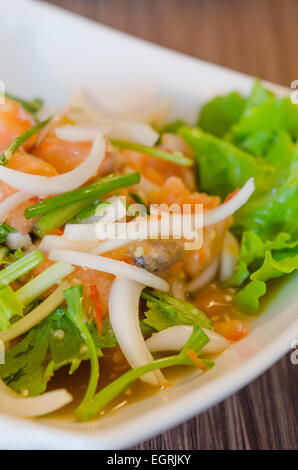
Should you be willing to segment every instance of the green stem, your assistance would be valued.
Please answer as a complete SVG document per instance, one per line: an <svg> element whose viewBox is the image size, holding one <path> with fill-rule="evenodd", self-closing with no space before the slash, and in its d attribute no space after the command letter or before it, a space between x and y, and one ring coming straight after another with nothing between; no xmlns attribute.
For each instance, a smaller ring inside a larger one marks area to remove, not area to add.
<svg viewBox="0 0 298 470"><path fill-rule="evenodd" d="M17 297L21 302L25 306L29 304L49 289L59 281L61 280L71 273L75 269L69 264L61 261L54 264L45 270L40 274L31 280L18 290L15 293Z"/></svg>
<svg viewBox="0 0 298 470"><path fill-rule="evenodd" d="M191 166L194 164L193 160L179 153L172 153L166 152L158 148L154 147L150 147L139 144L134 143L121 140L110 139L111 143L116 147L121 148L132 150L145 154L146 154L184 166Z"/></svg>
<svg viewBox="0 0 298 470"><path fill-rule="evenodd" d="M62 209L58 209L44 216L37 220L34 226L33 233L41 238L56 229L61 227L74 217L83 209L89 205L93 201L89 199L70 204L70 205Z"/></svg>
<svg viewBox="0 0 298 470"><path fill-rule="evenodd" d="M40 250L37 250L23 257L17 261L13 263L4 269L0 273L0 284L4 284L6 285L14 281L30 271L44 261L44 258Z"/></svg>
<svg viewBox="0 0 298 470"><path fill-rule="evenodd" d="M32 127L12 141L10 145L7 148L0 156L0 164L4 165L8 164L7 163L19 147L32 136L42 129L51 119L51 118L48 119L44 121L43 121Z"/></svg>
<svg viewBox="0 0 298 470"><path fill-rule="evenodd" d="M20 104L25 110L34 116L35 114L41 110L43 105L43 101L41 99L37 98L34 99L30 101L24 100L11 94L5 93L5 96L11 100L16 102Z"/></svg>
<svg viewBox="0 0 298 470"><path fill-rule="evenodd" d="M136 184L140 182L140 174L136 172L120 176L111 175L87 186L47 199L30 207L25 210L25 217L28 219L38 216L45 215L57 209L64 208L69 205L84 200L88 200L89 204L97 198L118 189Z"/></svg>
<svg viewBox="0 0 298 470"><path fill-rule="evenodd" d="M91 403L87 406L85 408L84 412L81 412L78 417L81 420L86 420L90 419L115 398L129 387L132 383L145 374L156 370L174 366L183 365L193 366L193 363L187 354L179 355L177 355L155 360L155 361L140 367L128 371L95 395ZM204 364L212 368L213 363L200 359Z"/></svg>
<svg viewBox="0 0 298 470"><path fill-rule="evenodd" d="M83 337L88 348L91 369L90 374L90 379L88 385L87 390L83 399L79 406L76 410L76 414L80 419L80 416L85 414L85 409L88 403L91 402L96 392L99 376L99 363L97 355L96 348L89 330L84 323L77 324L77 326L81 333L82 337Z"/></svg>

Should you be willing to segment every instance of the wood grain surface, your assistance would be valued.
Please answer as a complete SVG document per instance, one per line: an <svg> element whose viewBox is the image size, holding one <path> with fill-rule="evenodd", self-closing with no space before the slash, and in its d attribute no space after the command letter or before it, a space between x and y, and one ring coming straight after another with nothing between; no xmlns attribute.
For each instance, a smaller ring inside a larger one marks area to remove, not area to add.
<svg viewBox="0 0 298 470"><path fill-rule="evenodd" d="M134 35L193 56L272 81L289 86L291 81L298 78L298 1L294 0L50 0L49 2ZM206 412L171 430L138 445L135 449L298 449L298 367L291 364L289 354L268 371L244 389Z"/></svg>

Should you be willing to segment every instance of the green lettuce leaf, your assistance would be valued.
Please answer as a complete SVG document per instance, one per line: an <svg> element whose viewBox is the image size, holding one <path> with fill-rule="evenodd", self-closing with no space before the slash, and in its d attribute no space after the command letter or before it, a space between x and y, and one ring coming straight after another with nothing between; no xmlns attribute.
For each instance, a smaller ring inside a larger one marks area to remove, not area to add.
<svg viewBox="0 0 298 470"><path fill-rule="evenodd" d="M200 190L204 191L211 194L216 194L224 198L236 189L242 187L250 177L254 177L256 188L269 191L272 187L276 178L276 171L274 167L266 162L264 158L260 157L255 157L234 145L230 142L216 137L206 133L197 128L184 127L180 129L179 133L194 150L199 173Z"/></svg>
<svg viewBox="0 0 298 470"><path fill-rule="evenodd" d="M219 137L223 137L228 132L232 125L238 121L244 109L245 103L245 99L237 92L232 92L225 96L219 96L214 98L203 106L200 112L198 120L198 126L205 131Z"/></svg>
<svg viewBox="0 0 298 470"><path fill-rule="evenodd" d="M266 291L266 285L264 281L253 280L248 283L244 288L235 295L234 300L235 305L243 312L247 314L255 314L258 312L260 304L259 303L259 298L264 295L265 295Z"/></svg>
<svg viewBox="0 0 298 470"><path fill-rule="evenodd" d="M265 130L269 130L278 131L282 130L286 131L294 138L298 138L298 107L293 103L289 97L283 98L278 98L270 91L262 87L260 81L256 80L253 87L251 94L248 99L244 111L239 120L233 127L231 131L233 138L237 141L241 140L254 132Z"/></svg>

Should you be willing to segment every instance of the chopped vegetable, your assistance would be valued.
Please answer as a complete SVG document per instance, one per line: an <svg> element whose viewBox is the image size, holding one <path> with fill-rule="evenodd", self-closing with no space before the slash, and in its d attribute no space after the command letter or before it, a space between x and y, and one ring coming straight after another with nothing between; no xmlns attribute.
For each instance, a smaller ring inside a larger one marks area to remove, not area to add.
<svg viewBox="0 0 298 470"><path fill-rule="evenodd" d="M31 206L25 210L25 216L29 219L38 216L46 215L63 207L64 209L75 203L79 202L87 199L88 205L99 197L121 188L136 184L140 182L140 174L136 172L119 176L111 175L91 184L75 190L50 198Z"/></svg>
<svg viewBox="0 0 298 470"><path fill-rule="evenodd" d="M197 325L202 328L213 329L212 321L201 311L192 304L156 290L149 290L145 289L142 293L141 297L146 300L146 304L148 309L145 313L146 317L143 321L147 325L158 331L162 330L171 326L184 324L185 325Z"/></svg>
<svg viewBox="0 0 298 470"><path fill-rule="evenodd" d="M43 262L44 258L40 250L36 250L32 252L16 261L1 271L0 272L0 284L8 284L14 281L30 271Z"/></svg>
<svg viewBox="0 0 298 470"><path fill-rule="evenodd" d="M169 153L155 147L150 147L121 140L117 140L111 139L111 143L116 147L132 150L145 154L146 154L184 166L193 166L193 160L179 153Z"/></svg>
<svg viewBox="0 0 298 470"><path fill-rule="evenodd" d="M80 284L68 289L64 293L67 304L67 308L66 315L74 324L78 329L88 349L90 359L91 367L89 382L84 398L76 411L77 416L80 417L84 412L85 408L93 398L96 391L99 375L99 366L96 348L89 330L83 321L83 306L82 304L83 288Z"/></svg>
<svg viewBox="0 0 298 470"><path fill-rule="evenodd" d="M45 292L67 276L74 271L74 267L67 263L61 262L57 262L45 270L37 276L25 284L21 288L17 290L15 294L22 304L25 306L29 304L34 300L40 296Z"/></svg>

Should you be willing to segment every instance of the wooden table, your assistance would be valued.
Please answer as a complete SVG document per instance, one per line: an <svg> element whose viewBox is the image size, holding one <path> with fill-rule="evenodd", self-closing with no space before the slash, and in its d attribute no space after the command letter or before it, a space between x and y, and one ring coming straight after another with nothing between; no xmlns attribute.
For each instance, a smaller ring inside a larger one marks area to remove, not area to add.
<svg viewBox="0 0 298 470"><path fill-rule="evenodd" d="M202 59L288 86L294 79L298 79L298 1L292 0L49 0L49 2L63 7L126 32ZM291 364L288 354L267 372L241 391L206 412L175 428L137 446L136 449L293 449L298 448L298 367Z"/></svg>

